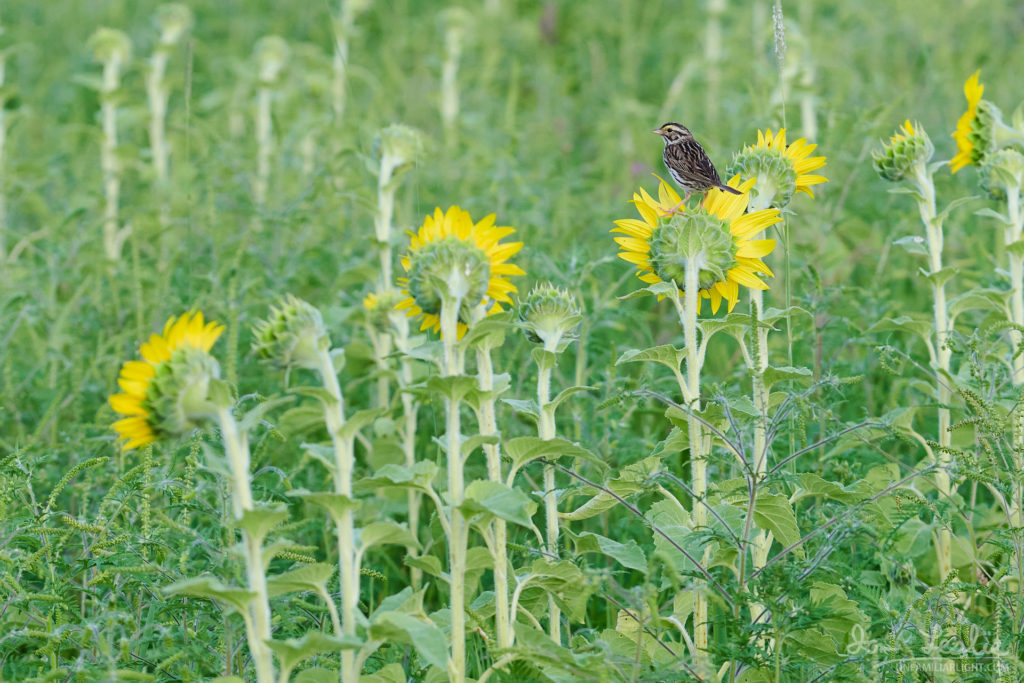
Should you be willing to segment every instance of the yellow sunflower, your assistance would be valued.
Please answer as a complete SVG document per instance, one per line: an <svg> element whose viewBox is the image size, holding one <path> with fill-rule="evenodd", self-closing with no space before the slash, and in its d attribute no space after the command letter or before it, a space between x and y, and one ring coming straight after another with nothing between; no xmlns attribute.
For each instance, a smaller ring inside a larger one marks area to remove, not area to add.
<svg viewBox="0 0 1024 683"><path fill-rule="evenodd" d="M176 317L171 317L165 325L162 334L155 334L140 347L141 360L127 361L122 367L118 380L122 393L112 395L109 400L111 406L117 413L127 416L111 425L124 441L123 447L128 450L144 446L156 440L159 431L156 424L156 416L152 404L151 388L160 368L171 360L176 351L186 348L195 348L207 353L224 330L224 326L215 322L204 323L202 312L196 312Z"/></svg>
<svg viewBox="0 0 1024 683"><path fill-rule="evenodd" d="M738 173L726 183L742 192L738 196L715 189L710 190L697 210L672 211L682 203L678 193L661 178L658 200L642 189L632 198L642 220L624 219L615 221L617 227L611 231L626 235L614 238L621 250L618 257L637 266L639 278L646 283L674 282L680 287L685 279L685 268L696 259L699 269L700 298L710 299L713 313L717 311L723 299L728 302L728 310L732 311L739 299L740 286L762 290L769 288L758 274L774 275L761 258L774 251L775 239L752 239L768 227L781 221L778 209L767 209L746 213L750 197L749 192L757 179L751 178L740 184Z"/></svg>
<svg viewBox="0 0 1024 683"><path fill-rule="evenodd" d="M982 97L984 86L979 82L980 70L978 70L965 82L964 91L967 101L967 110L958 121L956 129L952 136L955 140L959 151L950 161L951 172L955 173L975 161L975 145L970 136L975 121L977 117L978 105Z"/></svg>
<svg viewBox="0 0 1024 683"><path fill-rule="evenodd" d="M770 206L785 207L796 192L804 192L814 197L811 186L827 182L827 177L810 173L825 166L827 161L825 156L809 156L818 147L802 137L787 146L785 128L775 133L768 129L758 132L758 142L754 145L748 145L736 154L729 169L730 174L738 173L745 177L758 179L752 190L751 209Z"/></svg>
<svg viewBox="0 0 1024 683"><path fill-rule="evenodd" d="M522 242L501 243L502 239L516 232L512 227L495 226L495 215L491 214L474 224L469 213L453 205L445 212L436 207L434 214L426 216L423 224L416 233L410 232L410 249L400 260L408 277L397 279L405 298L394 307L405 311L408 317L422 316L421 330L431 329L439 333L442 298L451 297L461 301L458 330L459 337L463 336L474 309L482 306L487 316L499 312L504 304L512 304L511 295L518 290L507 278L526 274L520 267L506 261L522 249Z"/></svg>

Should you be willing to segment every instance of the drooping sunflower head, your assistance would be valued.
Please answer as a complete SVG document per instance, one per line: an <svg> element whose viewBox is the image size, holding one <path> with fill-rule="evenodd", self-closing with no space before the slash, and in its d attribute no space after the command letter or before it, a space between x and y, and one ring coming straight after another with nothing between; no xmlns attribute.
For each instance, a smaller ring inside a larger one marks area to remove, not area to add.
<svg viewBox="0 0 1024 683"><path fill-rule="evenodd" d="M773 251L776 240L754 238L768 227L781 221L778 209L765 209L746 213L750 199L749 192L757 180L753 177L740 184L738 174L729 179L728 185L741 191L740 196L713 189L709 191L699 208L692 211L673 211L682 202L675 190L662 179L657 200L642 189L632 199L642 219L621 219L612 231L626 235L614 238L621 250L618 257L637 266L639 279L649 284L676 282L677 288L683 286L688 268L698 268L699 297L710 299L713 313L717 311L724 298L730 312L739 300L740 287L764 290L769 288L760 275L772 276L771 270L761 259Z"/></svg>
<svg viewBox="0 0 1024 683"><path fill-rule="evenodd" d="M475 223L467 212L453 205L444 213L437 207L433 215L428 215L417 232L410 234L410 249L401 261L407 277L397 280L407 298L397 304L397 309L406 311L409 317L422 316L421 329L440 331L440 314L443 301L459 302L459 337L464 333L466 324L477 318L499 312L504 304L512 304L511 294L517 290L508 277L525 274L523 269L507 261L522 248L522 242L501 243L503 238L514 233L514 228L495 226L495 214L490 215Z"/></svg>
<svg viewBox="0 0 1024 683"><path fill-rule="evenodd" d="M897 182L908 176L913 176L923 170L934 154L934 147L923 127L918 123L912 123L908 118L897 132L892 135L889 141L883 148L872 153L874 169L884 179Z"/></svg>
<svg viewBox="0 0 1024 683"><path fill-rule="evenodd" d="M225 327L215 322L204 322L201 311L169 318L161 334L154 334L140 347L141 360L127 361L122 367L118 380L122 393L112 395L109 400L112 408L124 417L112 425L127 449L139 448L161 437L184 434L199 426L211 413L209 395L210 382L219 378L219 364L208 352Z"/></svg>
<svg viewBox="0 0 1024 683"><path fill-rule="evenodd" d="M984 142L984 135L978 135L982 126L978 126L978 110L984 87L979 81L980 75L980 69L967 79L964 86L964 92L967 102L967 110L958 121L956 129L952 135L956 141L958 152L950 162L951 171L955 173L964 167L973 163L978 163L984 154L985 147L976 143Z"/></svg>
<svg viewBox="0 0 1024 683"><path fill-rule="evenodd" d="M776 134L767 129L758 133L758 142L754 145L748 145L736 154L729 169L729 174L740 174L744 177L757 179L750 192L751 198L749 210L758 210L769 207L782 208L789 204L796 192L804 192L813 197L812 186L828 181L824 176L811 173L827 165L825 156L809 156L818 147L803 138L786 145L786 129L780 129Z"/></svg>
<svg viewBox="0 0 1024 683"><path fill-rule="evenodd" d="M259 321L253 326L254 340L252 348L261 358L283 369L295 368L318 369L321 365L321 353L330 349L330 339L319 310L307 302L289 294L275 305L266 319Z"/></svg>
<svg viewBox="0 0 1024 683"><path fill-rule="evenodd" d="M568 343L577 338L579 326L582 320L582 312L575 296L567 290L546 282L533 287L528 294L520 299L518 307L520 325L530 342L544 345L545 349L552 351L562 351Z"/></svg>

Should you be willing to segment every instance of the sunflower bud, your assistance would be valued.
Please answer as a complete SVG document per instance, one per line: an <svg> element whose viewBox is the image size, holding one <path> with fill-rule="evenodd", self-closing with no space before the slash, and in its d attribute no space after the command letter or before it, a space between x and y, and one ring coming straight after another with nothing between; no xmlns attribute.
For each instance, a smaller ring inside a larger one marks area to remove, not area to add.
<svg viewBox="0 0 1024 683"><path fill-rule="evenodd" d="M748 146L736 154L728 172L730 176L738 173L747 178L756 178L756 182L750 192L750 211L772 207L779 208L785 207L791 200L796 190L797 172L793 162L781 150L773 148Z"/></svg>
<svg viewBox="0 0 1024 683"><path fill-rule="evenodd" d="M220 378L219 364L208 352L192 347L184 347L174 352L169 362L158 365L146 397L154 417L154 429L158 434L183 435L203 426L207 421L214 418L223 401L220 390L211 391L212 384Z"/></svg>
<svg viewBox="0 0 1024 683"><path fill-rule="evenodd" d="M490 276L490 261L486 253L474 244L452 236L438 241L430 242L409 254L408 291L415 303L426 314L439 316L444 299L460 301L459 319L463 322L469 322L471 309L482 301L487 293Z"/></svg>
<svg viewBox="0 0 1024 683"><path fill-rule="evenodd" d="M996 152L988 157L988 161L981 166L981 184L991 197L998 200L1004 200L1008 193L1015 192L1019 194L1024 188L1024 154L1014 148L1008 148Z"/></svg>
<svg viewBox="0 0 1024 683"><path fill-rule="evenodd" d="M156 24L160 32L160 44L165 47L169 47L178 43L182 36L190 30L193 22L193 15L190 9L184 5L175 3L162 5L158 8L156 16Z"/></svg>
<svg viewBox="0 0 1024 683"><path fill-rule="evenodd" d="M696 211L660 216L658 227L653 232L650 242L650 263L655 274L664 282L675 281L678 287L682 288L688 267L698 269L699 289L708 289L717 282L726 280L728 272L737 265L733 236L727 221L700 208Z"/></svg>
<svg viewBox="0 0 1024 683"><path fill-rule="evenodd" d="M101 62L114 62L122 64L130 60L132 52L132 45L128 36L123 32L116 29L101 27L95 31L89 39L88 46L92 52L95 60Z"/></svg>
<svg viewBox="0 0 1024 683"><path fill-rule="evenodd" d="M877 173L884 179L897 182L908 176L916 176L924 173L925 167L934 154L934 147L929 137L920 124L912 124L908 118L901 128L880 151L873 152L873 164Z"/></svg>
<svg viewBox="0 0 1024 683"><path fill-rule="evenodd" d="M258 68L260 81L264 84L269 84L275 82L288 62L290 55L290 50L286 41L278 36L272 35L263 37L256 43L254 55Z"/></svg>
<svg viewBox="0 0 1024 683"><path fill-rule="evenodd" d="M319 310L301 299L288 295L271 308L271 313L266 319L254 324L253 331L256 338L252 348L258 355L283 369L299 368L318 369L321 364L321 353L330 348L330 340Z"/></svg>
<svg viewBox="0 0 1024 683"><path fill-rule="evenodd" d="M546 350L561 352L567 344L577 338L579 325L582 320L582 313L575 296L565 289L556 287L548 282L534 287L519 303L519 311L520 325L531 342L544 345Z"/></svg>
<svg viewBox="0 0 1024 683"><path fill-rule="evenodd" d="M414 128L400 124L394 124L382 129L374 143L375 150L380 155L381 167L392 174L406 169L416 162L421 153L423 145L422 135Z"/></svg>

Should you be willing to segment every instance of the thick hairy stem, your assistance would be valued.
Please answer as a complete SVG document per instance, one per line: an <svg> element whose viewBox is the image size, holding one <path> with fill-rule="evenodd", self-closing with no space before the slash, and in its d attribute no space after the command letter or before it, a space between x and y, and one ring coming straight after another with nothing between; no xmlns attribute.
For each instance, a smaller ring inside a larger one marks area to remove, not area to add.
<svg viewBox="0 0 1024 683"><path fill-rule="evenodd" d="M934 332L935 361L937 374L936 397L938 404L938 441L940 448L936 449L936 462L938 466L935 475L936 487L944 501L953 493L948 472L949 456L948 448L951 444L950 423L950 388L946 378L950 370L951 352L947 345L950 332L945 287L941 280L933 280L932 284L935 327ZM922 166L917 173L917 183L923 196L919 202L920 215L926 229L926 238L929 256L929 266L931 274L938 274L942 269L943 232L941 222L936 216L933 178ZM952 569L951 552L951 535L949 529L944 527L935 532L935 547L940 581L945 579Z"/></svg>
<svg viewBox="0 0 1024 683"><path fill-rule="evenodd" d="M4 168L4 155L6 139L6 127L5 110L3 106L0 106L0 263L6 259L6 247L5 234L7 230L6 193L6 186ZM3 88L5 77L5 57L0 54L0 88Z"/></svg>
<svg viewBox="0 0 1024 683"><path fill-rule="evenodd" d="M695 413L701 409L700 398L700 376L701 372L697 332L699 268L689 266L686 270L683 307L680 313L682 319L687 355L687 387L692 400L689 407L691 411L688 422L693 499L691 514L695 530L707 527L707 509L703 502L706 496L707 485L705 441L702 424ZM699 657L703 657L708 647L708 604L702 586L698 585L694 597L694 644Z"/></svg>
<svg viewBox="0 0 1024 683"><path fill-rule="evenodd" d="M271 90L268 84L264 84L259 87L257 106L256 127L257 149L257 173L254 185L254 195L257 211L262 212L265 208L270 174L272 143L271 105ZM258 214L255 223L256 228L262 228L262 222Z"/></svg>
<svg viewBox="0 0 1024 683"><path fill-rule="evenodd" d="M103 230L104 251L109 260L116 260L120 255L123 239L118 222L118 214L120 183L119 170L116 156L117 138L115 92L119 86L121 62L120 57L115 55L108 61L104 63L101 97L101 113L103 134L101 144L101 165L104 181L105 203Z"/></svg>
<svg viewBox="0 0 1024 683"><path fill-rule="evenodd" d="M249 618L247 622L247 636L259 683L271 683L275 680L270 648L265 643L271 638L269 601L264 567L262 557L261 539L253 537L248 530L243 529L243 537L248 587L256 596L249 608ZM246 436L240 432L230 407L226 407L217 412L231 473L233 511L236 518L240 518L244 512L254 509L249 475L250 457Z"/></svg>
<svg viewBox="0 0 1024 683"><path fill-rule="evenodd" d="M466 678L465 643L465 593L466 547L468 535L460 508L464 498L464 478L461 448L459 402L449 397L446 401L446 440L448 467L448 492L450 507L449 563L450 567L451 657L449 664L449 678L454 683L464 683ZM444 375L451 376L459 374L460 370L456 351L457 329L457 317L461 302L447 297L442 301L441 314L441 333L444 349Z"/></svg>
<svg viewBox="0 0 1024 683"><path fill-rule="evenodd" d="M555 485L554 468L551 464L544 467L544 492L546 535L546 550L553 556L557 557L558 551L559 523ZM539 437L546 440L555 438L556 431L553 412L548 409L550 398L550 380L552 368L547 360L540 364L538 372L538 406L540 411L539 430ZM554 642L560 643L560 610L553 597L548 595L549 619L549 635Z"/></svg>
<svg viewBox="0 0 1024 683"><path fill-rule="evenodd" d="M764 380L764 374L768 366L768 328L756 327L754 333L753 401L758 414L754 425L753 469L754 502L759 488L768 470L768 455L769 445L767 437L769 392ZM761 569L767 561L772 539L769 533L759 529L751 544L751 561L753 572ZM763 292L759 290L751 290L752 317L759 322L763 317ZM754 619L766 611L760 603L751 603L751 614Z"/></svg>
<svg viewBox="0 0 1024 683"><path fill-rule="evenodd" d="M412 467L416 461L417 404L411 393L403 392L401 397L403 416L402 447L406 467ZM411 534L418 535L420 508L422 496L421 492L410 489L407 493L408 520ZM401 315L395 323L396 333L396 344L401 352L408 352L409 325L407 316ZM414 383L413 368L409 358L402 358L400 368L400 383L403 388L408 388ZM412 568L410 574L411 583L414 590L418 590L422 579L422 569ZM408 555L415 555L417 551L415 546L407 546Z"/></svg>
<svg viewBox="0 0 1024 683"><path fill-rule="evenodd" d="M325 421L333 442L335 459L334 479L335 493L352 498L352 474L354 466L353 441L340 435L340 431L344 424L343 398L331 356L327 348L320 351L320 375L325 388L334 401L324 403ZM340 615L343 635L355 635L359 585L359 569L356 563L356 551L354 543L354 525L352 509L346 507L338 521L337 530L342 608ZM359 673L355 668L355 650L342 650L342 681L357 681Z"/></svg>
<svg viewBox="0 0 1024 683"><path fill-rule="evenodd" d="M495 620L496 636L499 648L511 648L514 641L510 623L512 616L509 611L508 567L507 548L507 525L504 519L495 519L492 524L494 539L493 556L494 564L493 569L496 613ZM479 348L476 353L479 389L483 392L490 392L494 389L493 378L493 365L489 348ZM498 435L494 398L489 398L481 401L479 430L482 435ZM501 457L499 444L485 444L484 450L487 461L488 477L491 481L502 483Z"/></svg>

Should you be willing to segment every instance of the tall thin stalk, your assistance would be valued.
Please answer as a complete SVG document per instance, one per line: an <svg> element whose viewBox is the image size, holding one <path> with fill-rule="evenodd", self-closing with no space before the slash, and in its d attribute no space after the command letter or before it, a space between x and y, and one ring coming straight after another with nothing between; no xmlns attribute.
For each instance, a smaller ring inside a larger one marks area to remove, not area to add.
<svg viewBox="0 0 1024 683"><path fill-rule="evenodd" d="M272 153L274 144L271 111L272 102L275 86L281 73L286 66L290 51L286 42L278 36L266 36L258 41L255 50L259 81L255 122L257 150L257 169L253 187L253 194L257 212L253 225L257 230L262 228L261 212L265 210L270 179Z"/></svg>
<svg viewBox="0 0 1024 683"><path fill-rule="evenodd" d="M0 264L4 261L7 255L6 246L7 217L6 182L4 162L6 139L6 120L5 101L0 97ZM5 79L6 51L0 50L0 90L3 89Z"/></svg>
<svg viewBox="0 0 1024 683"><path fill-rule="evenodd" d="M550 379L554 364L553 360L546 358L538 361L537 397L539 413L538 434L541 439L548 440L555 438L556 430L553 410L549 407L550 399ZM559 524L554 469L553 464L546 464L543 471L544 483L543 489L545 513L545 528L546 550L553 557L558 557ZM554 642L561 644L560 609L553 596L548 594L549 634ZM545 345L544 351L554 354L555 350Z"/></svg>
<svg viewBox="0 0 1024 683"><path fill-rule="evenodd" d="M266 643L271 637L270 624L271 620L266 578L262 554L262 542L247 529L242 529L248 589L256 595L249 608L247 623L247 636L259 683L274 683L274 669L270 649ZM231 473L233 513L236 519L240 519L244 513L255 510L250 481L250 454L246 434L239 429L230 407L218 408L217 416Z"/></svg>

